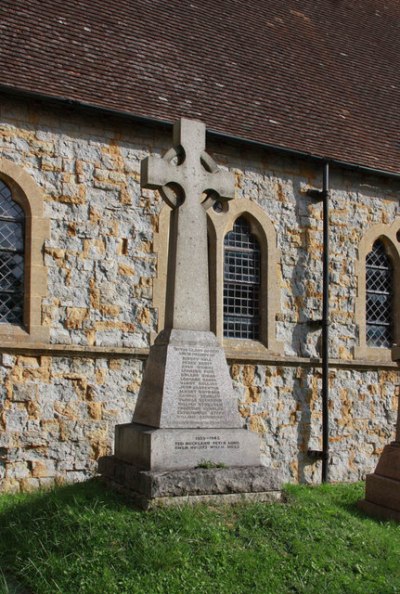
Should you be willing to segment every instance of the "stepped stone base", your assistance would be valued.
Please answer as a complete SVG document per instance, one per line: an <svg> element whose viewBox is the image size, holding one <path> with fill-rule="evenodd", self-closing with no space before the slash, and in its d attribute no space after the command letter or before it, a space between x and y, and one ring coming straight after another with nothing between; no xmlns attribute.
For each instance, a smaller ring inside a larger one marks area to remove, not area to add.
<svg viewBox="0 0 400 594"><path fill-rule="evenodd" d="M375 473L367 475L366 480L366 490L365 499L358 503L359 508L369 515L382 519L394 520L400 522L400 443L394 442L384 448L376 469Z"/></svg>
<svg viewBox="0 0 400 594"><path fill-rule="evenodd" d="M261 466L226 468L214 468L210 469L196 468L181 470L159 471L148 471L140 470L132 464L121 460L113 456L102 458L99 462L99 471L104 481L112 487L128 496L134 504L144 509L160 506L203 503L237 503L247 501L274 502L282 501L282 481L277 471Z"/></svg>

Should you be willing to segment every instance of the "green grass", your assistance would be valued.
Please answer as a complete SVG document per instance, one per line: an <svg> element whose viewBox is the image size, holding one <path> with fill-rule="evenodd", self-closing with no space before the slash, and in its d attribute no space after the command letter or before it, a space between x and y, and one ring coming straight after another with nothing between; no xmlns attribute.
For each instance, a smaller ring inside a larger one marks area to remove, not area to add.
<svg viewBox="0 0 400 594"><path fill-rule="evenodd" d="M289 503L285 505L250 504L233 507L186 507L143 512L130 508L122 498L93 481L37 494L0 497L0 567L12 573L27 590L36 594L134 594L163 594L316 593L345 593L380 594L400 592L400 525L366 518L356 510L355 502L363 496L363 484L313 487L288 486ZM0 592L12 592L2 582L0 572Z"/></svg>

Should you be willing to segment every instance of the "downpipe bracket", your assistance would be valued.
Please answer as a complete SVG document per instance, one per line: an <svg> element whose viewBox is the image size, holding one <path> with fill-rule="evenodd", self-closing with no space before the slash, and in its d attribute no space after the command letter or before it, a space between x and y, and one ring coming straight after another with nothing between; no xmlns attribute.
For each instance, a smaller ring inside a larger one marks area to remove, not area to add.
<svg viewBox="0 0 400 594"><path fill-rule="evenodd" d="M329 455L328 452L320 451L322 450L316 450L310 449L307 451L307 455L310 459L315 460L323 460L327 461L329 459Z"/></svg>
<svg viewBox="0 0 400 594"><path fill-rule="evenodd" d="M306 190L306 195L312 199L317 202L320 202L324 200L327 196L327 191L325 190L319 190L311 188Z"/></svg>

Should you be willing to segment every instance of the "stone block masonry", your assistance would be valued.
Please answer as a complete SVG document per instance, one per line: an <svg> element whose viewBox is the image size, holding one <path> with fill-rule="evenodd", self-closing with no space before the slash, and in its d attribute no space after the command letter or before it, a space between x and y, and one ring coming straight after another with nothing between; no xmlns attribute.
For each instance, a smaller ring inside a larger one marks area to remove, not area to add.
<svg viewBox="0 0 400 594"><path fill-rule="evenodd" d="M131 423L151 335L157 334L158 312L152 298L159 257L154 244L159 228L161 201L153 191L139 189L140 160L149 154L161 154L169 147L170 135L109 119L58 111L45 106L3 101L0 113L0 156L23 168L43 191L44 211L50 223L50 237L42 248L48 275L47 297L41 303L42 324L49 329L49 342L28 348L20 344L0 349L0 490L7 491L36 488L58 482L84 479L96 473L98 459L111 453L115 424ZM275 278L279 289L279 308L274 335L283 345L284 355L263 354L262 348L240 356L227 349L237 402L244 424L262 437L262 458L267 465L281 470L286 481L320 481L319 464L308 459L306 450L320 448L321 424L319 349L320 330L308 322L320 319L322 284L321 242L322 238L321 206L311 202L304 192L308 187L320 187L321 172L308 164L220 145L207 147L220 164L236 173L236 200L250 200L265 210L277 233L280 256ZM398 391L398 370L389 360L355 360L354 350L359 341L356 314L358 244L374 225L391 225L398 217L398 188L390 182L337 171L332 173L331 248L331 471L332 480L357 480L374 469L383 448L394 436Z"/></svg>
<svg viewBox="0 0 400 594"><path fill-rule="evenodd" d="M1 374L2 390L0 424L0 469L1 489L5 491L27 490L62 482L84 480L96 473L98 459L110 453L116 423L129 422L132 418L142 370L142 361L122 358L63 357L3 355Z"/></svg>

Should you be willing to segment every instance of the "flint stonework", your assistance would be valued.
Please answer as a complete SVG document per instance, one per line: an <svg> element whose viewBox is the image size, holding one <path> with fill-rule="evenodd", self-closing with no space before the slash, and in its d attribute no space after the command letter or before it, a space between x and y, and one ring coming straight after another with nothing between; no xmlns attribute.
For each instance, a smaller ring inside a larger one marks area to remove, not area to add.
<svg viewBox="0 0 400 594"><path fill-rule="evenodd" d="M11 342L0 358L1 395L0 462L0 491L10 492L47 487L59 482L87 480L97 472L98 459L112 451L115 425L132 422L150 336L157 333L157 313L166 278L166 264L155 268L167 252L166 206L162 206L155 192L140 189L140 160L168 148L169 139L161 129L127 126L112 119L95 121L76 111L66 118L41 105L35 104L35 127L25 101L3 97L0 133L0 159L28 174L43 191L45 219L52 232L44 244L34 243L46 267L48 297L37 304L44 327L48 328L51 341L35 351L26 343ZM321 234L320 204L311 204L305 193L311 181L319 188L321 167L272 154L260 160L255 150L242 151L211 139L210 146L236 175L235 203L251 214L253 205L262 211L276 231L278 255L272 275L278 297L277 313L268 332L284 345L285 355L247 353L241 349L230 350L230 366L242 421L261 436L263 463L279 468L287 482L320 483L320 462L310 463L306 448L320 449L321 430L318 369L313 363L318 355L320 333L303 321L320 318ZM400 367L390 362L390 349L381 349L368 361L357 355L360 333L357 305L364 261L360 257L360 243L376 228L378 236L392 233L394 247L399 226L398 199L399 183L383 184L377 177L336 169L332 181L331 197L335 205L331 227L332 253L336 254L330 288L333 311L331 330L332 378L332 464L329 471L332 481L358 481L375 469L384 446L394 440ZM216 222L229 218L230 202L227 213L211 213ZM394 358L400 360L400 347L393 349ZM345 269L335 268L340 261Z"/></svg>

